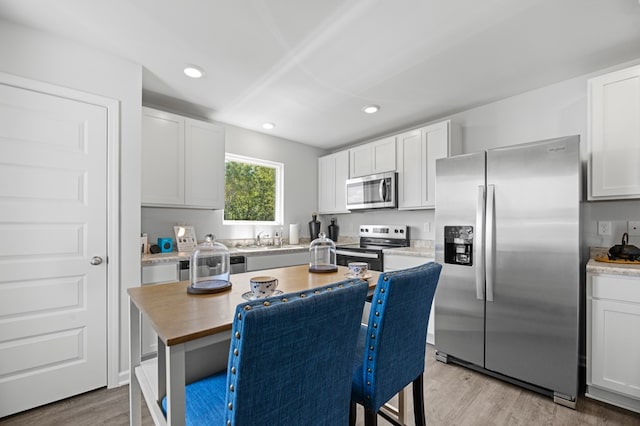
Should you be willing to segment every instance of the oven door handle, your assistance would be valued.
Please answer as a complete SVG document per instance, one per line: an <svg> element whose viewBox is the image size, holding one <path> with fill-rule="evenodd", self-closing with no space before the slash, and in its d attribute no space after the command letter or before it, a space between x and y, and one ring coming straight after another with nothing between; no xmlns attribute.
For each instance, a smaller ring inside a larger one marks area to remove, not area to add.
<svg viewBox="0 0 640 426"><path fill-rule="evenodd" d="M343 255L351 257L358 257L376 259L378 258L378 254L361 252L351 251L340 250L336 250L336 254L339 255Z"/></svg>

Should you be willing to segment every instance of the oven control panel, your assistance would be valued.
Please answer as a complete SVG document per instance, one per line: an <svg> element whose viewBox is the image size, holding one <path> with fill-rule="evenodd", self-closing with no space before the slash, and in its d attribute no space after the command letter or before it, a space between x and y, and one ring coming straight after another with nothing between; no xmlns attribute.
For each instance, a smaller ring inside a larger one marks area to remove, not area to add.
<svg viewBox="0 0 640 426"><path fill-rule="evenodd" d="M385 238L403 239L408 238L408 226L388 225L361 225L359 231L359 236L362 237Z"/></svg>

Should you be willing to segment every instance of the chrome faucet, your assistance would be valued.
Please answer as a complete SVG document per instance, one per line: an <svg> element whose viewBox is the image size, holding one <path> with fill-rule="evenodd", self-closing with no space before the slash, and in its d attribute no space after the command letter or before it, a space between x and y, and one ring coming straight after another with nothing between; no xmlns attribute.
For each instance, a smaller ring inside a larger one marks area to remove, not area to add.
<svg viewBox="0 0 640 426"><path fill-rule="evenodd" d="M261 246L262 245L261 240L261 236L264 232L265 231L260 231L257 235L255 241L256 239L256 244L257 246ZM265 237L267 237L266 235Z"/></svg>

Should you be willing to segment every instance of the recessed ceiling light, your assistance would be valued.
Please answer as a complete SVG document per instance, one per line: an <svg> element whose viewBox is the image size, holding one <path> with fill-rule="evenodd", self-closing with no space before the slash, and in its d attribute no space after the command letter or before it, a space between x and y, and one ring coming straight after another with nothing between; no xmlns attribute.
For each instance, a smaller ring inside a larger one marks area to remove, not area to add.
<svg viewBox="0 0 640 426"><path fill-rule="evenodd" d="M188 77L193 78L195 79L200 78L204 75L204 70L201 68L197 66L193 65L189 65L184 68L184 72Z"/></svg>
<svg viewBox="0 0 640 426"><path fill-rule="evenodd" d="M262 124L263 129L270 130L275 128L275 124L270 122L267 122Z"/></svg>
<svg viewBox="0 0 640 426"><path fill-rule="evenodd" d="M368 105L362 108L362 109L365 113L370 114L372 114L378 112L380 108L378 105Z"/></svg>

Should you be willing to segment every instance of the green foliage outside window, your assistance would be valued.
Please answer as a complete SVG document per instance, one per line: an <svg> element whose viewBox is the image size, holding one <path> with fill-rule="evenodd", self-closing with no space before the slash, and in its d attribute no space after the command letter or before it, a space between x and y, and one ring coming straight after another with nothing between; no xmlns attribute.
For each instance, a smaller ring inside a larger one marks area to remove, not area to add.
<svg viewBox="0 0 640 426"><path fill-rule="evenodd" d="M253 221L275 221L276 217L276 168L235 161L226 161L225 188L225 201L224 220Z"/></svg>

